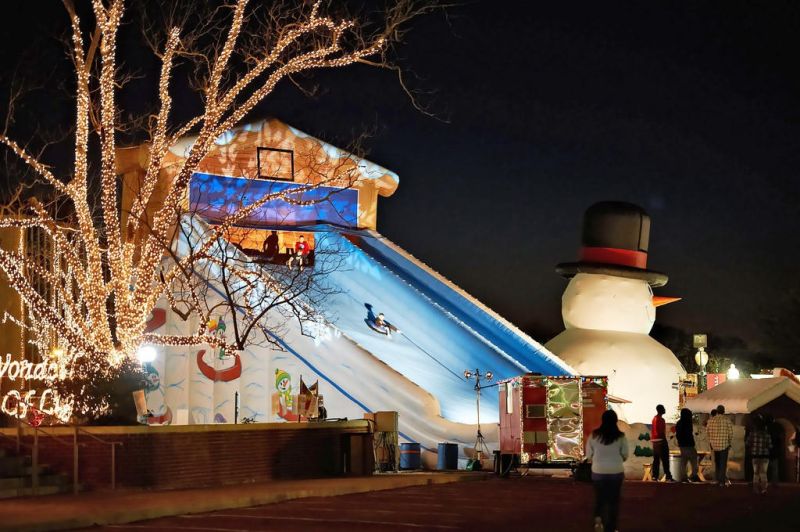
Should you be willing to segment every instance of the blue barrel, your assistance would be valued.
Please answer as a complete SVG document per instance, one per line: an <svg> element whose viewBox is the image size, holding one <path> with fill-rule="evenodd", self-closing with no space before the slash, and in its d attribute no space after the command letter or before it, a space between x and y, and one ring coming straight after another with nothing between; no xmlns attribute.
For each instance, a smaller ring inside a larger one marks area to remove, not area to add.
<svg viewBox="0 0 800 532"><path fill-rule="evenodd" d="M458 468L458 448L457 444L451 443L438 443L438 451L437 470L454 470Z"/></svg>
<svg viewBox="0 0 800 532"><path fill-rule="evenodd" d="M400 470L413 470L420 469L421 465L421 449L419 443L400 443Z"/></svg>

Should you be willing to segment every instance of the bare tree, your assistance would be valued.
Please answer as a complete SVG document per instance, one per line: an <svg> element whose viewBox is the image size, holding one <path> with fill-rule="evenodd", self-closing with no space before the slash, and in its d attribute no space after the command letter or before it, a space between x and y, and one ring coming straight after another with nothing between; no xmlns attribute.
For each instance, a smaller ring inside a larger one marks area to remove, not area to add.
<svg viewBox="0 0 800 532"><path fill-rule="evenodd" d="M187 217L182 225L184 249L190 254L204 247L207 238L215 238L212 248L202 258L194 257L184 277L176 278L170 290L166 290L172 309L182 316L197 315L202 323L213 324L206 329L219 330L220 323L225 323L228 341L221 339L218 347L222 350L243 350L249 346L264 345L281 348L279 341L290 321L295 321L303 334L315 334L317 326L327 321L323 311L325 300L336 291L326 279L330 273L342 269L345 258L344 252L333 242L335 238L320 232L308 234L308 239L316 238L311 244L314 250L312 261L286 264L284 255L266 256L263 251L248 246L261 241L263 230L230 228L220 238L212 227L204 227L203 223Z"/></svg>
<svg viewBox="0 0 800 532"><path fill-rule="evenodd" d="M0 269L25 302L43 351L58 345L73 370L93 379L108 375L130 358L144 341L170 345L215 344L220 340L207 332L205 320L198 320L198 329L184 336L160 336L144 332L150 311L178 278L185 282L203 268L227 266L238 260L235 253L218 255L220 244L232 227L278 197L292 199L285 192L268 194L217 221L192 252L178 258L169 252L186 213L182 200L195 170L221 135L235 126L283 81L316 69L344 67L359 62L390 67L386 54L391 43L402 37L404 24L416 15L429 11L431 6L400 0L381 12L366 10L358 15L336 14L322 1L292 5L279 2L248 6L248 0L239 0L214 10L210 17L189 27L169 27L163 40L151 39L161 60L156 113L149 119L149 161L138 199L123 226L117 202L119 179L116 172L117 135L124 126L117 100L118 86L131 76L121 70L117 50L119 31L125 10L123 0L91 0L94 28L87 33L71 0L64 0L72 30L72 59L76 76L75 159L71 175L60 178L11 138L0 134L1 142L45 182L54 196L69 203L69 221L60 220L35 198L25 204L25 216L0 219L0 226L42 230L56 259L46 269L21 251L0 250ZM170 87L180 73L180 63L188 59L195 62L191 75L202 99L202 110L196 116L176 120ZM197 135L184 160L164 177L164 162L171 145L189 133ZM255 282L249 266L228 277L236 297L253 297L248 287ZM258 302L254 309L276 308L270 301L285 301L291 294L270 284L270 299ZM34 278L46 280L54 297L47 297L36 288ZM153 193L157 186L166 186L165 198L156 205ZM191 310L208 313L198 293ZM97 172L97 186L93 186L92 173Z"/></svg>
<svg viewBox="0 0 800 532"><path fill-rule="evenodd" d="M292 188L292 193L285 193L282 186L274 191L268 185L267 192L250 192L251 184L266 182L246 179L236 198L226 190L224 210L213 204L212 193L199 186L193 188L196 192L176 231L169 253L170 262L179 265L170 281L162 274L163 294L173 311L185 320L194 314L199 320L198 333L208 336L208 324L224 322L228 335L214 335L220 350L241 350L255 344L282 348L279 340L289 321L296 321L302 334L313 334L330 318L323 314L325 299L336 292L326 279L329 274L344 268L346 257L337 242L337 237L326 232L306 231L286 223L286 219L309 207L331 202L336 196L357 185L361 175L359 166L363 135L347 150L335 150L317 141L306 143L305 148L297 152L300 171L306 184ZM279 199L284 208L281 213L269 203L241 220L239 225L224 225L229 218L228 212L242 212L248 209L253 197ZM303 238L309 254L304 256L293 255L298 238ZM264 229L265 226L284 228L280 238L291 238L280 245L278 231ZM247 169L238 167L233 174L253 178ZM268 238L274 238L271 251ZM287 249L292 253L281 253L280 248ZM163 336L153 339L163 341Z"/></svg>

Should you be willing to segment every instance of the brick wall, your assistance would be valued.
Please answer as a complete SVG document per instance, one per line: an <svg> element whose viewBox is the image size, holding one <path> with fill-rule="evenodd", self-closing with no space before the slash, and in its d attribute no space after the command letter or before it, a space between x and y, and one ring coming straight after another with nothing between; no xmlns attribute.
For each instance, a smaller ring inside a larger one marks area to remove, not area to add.
<svg viewBox="0 0 800 532"><path fill-rule="evenodd" d="M268 481L278 479L295 479L370 474L372 470L372 435L366 421L358 421L306 424L208 425L164 427L88 427L79 432L79 480L84 489L105 489L111 486L111 446L94 439L93 435L107 442L120 442L116 449L116 481L118 487L157 488L181 488ZM73 428L46 428L48 434L39 433L39 462L71 477L73 468ZM29 447L33 442L32 431L26 430L22 439ZM13 437L0 438L0 444L10 448L14 447ZM6 436L11 436L15 431L6 429Z"/></svg>

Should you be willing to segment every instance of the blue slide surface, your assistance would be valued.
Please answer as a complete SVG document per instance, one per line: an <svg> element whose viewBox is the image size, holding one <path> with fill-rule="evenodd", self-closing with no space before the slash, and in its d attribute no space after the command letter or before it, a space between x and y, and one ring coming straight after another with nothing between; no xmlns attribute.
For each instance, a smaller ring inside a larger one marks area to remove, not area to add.
<svg viewBox="0 0 800 532"><path fill-rule="evenodd" d="M278 350L258 341L241 352L242 377L228 382L210 382L180 353L168 356L160 371L166 384L163 403L173 409L190 408L195 423L207 423L216 418L233 420L232 399L237 392L241 397L241 413L259 422L290 420L277 410L276 376L290 376L296 384L301 376L307 384L318 380L329 413L334 417L360 418L367 411L399 411L400 435L403 440L420 442L425 450L435 450L438 442L455 442L465 449L474 445L478 418L474 380L465 379L464 370L492 371L495 381L530 372L552 375L574 374L573 370L554 355L471 296L375 231L349 229L329 224L298 226L294 230L314 233L315 270L329 272L319 281L328 285L331 293L318 302L325 322L305 323L303 330L295 319L282 322ZM490 446L497 442L498 388L492 382L483 382L480 417L482 431ZM193 240L208 232L205 220L186 219L197 230L188 237ZM187 390L171 386L187 378L187 367L191 378ZM377 326L374 317L383 313L389 328ZM214 279L206 279L213 293L223 297ZM209 361L220 371L228 361ZM174 327L185 327L178 319Z"/></svg>
<svg viewBox="0 0 800 532"><path fill-rule="evenodd" d="M346 259L346 265L328 274L327 281L337 292L325 300L325 311L332 323L341 333L403 376L434 396L438 400L443 418L460 423L475 423L476 417L474 382L467 382L463 374L465 369L491 371L496 380L515 376L530 371L550 375L571 373L571 369L551 353L465 293L374 231L357 231L325 225L303 228L315 231L320 250L333 249ZM497 421L497 387L490 387L483 391L485 398L480 416L487 422ZM375 330L371 322L378 313L383 313L387 321L398 330L388 336Z"/></svg>

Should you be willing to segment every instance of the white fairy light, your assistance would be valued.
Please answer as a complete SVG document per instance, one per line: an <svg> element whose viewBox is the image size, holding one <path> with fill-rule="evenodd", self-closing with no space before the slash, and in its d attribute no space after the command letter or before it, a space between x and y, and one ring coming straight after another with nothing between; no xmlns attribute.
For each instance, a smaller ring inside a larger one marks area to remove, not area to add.
<svg viewBox="0 0 800 532"><path fill-rule="evenodd" d="M267 195L227 216L198 250L179 262L165 260L173 238L177 214L183 213L187 187L199 165L215 146L213 141L232 128L270 94L281 80L305 70L344 67L381 52L386 44L384 37L348 39L346 34L359 31L355 20L336 21L320 14L321 2L314 2L304 18L287 25L271 49L264 50L261 59L255 59L230 87L222 82L231 76L229 64L238 47L246 15L247 0L239 0L230 19L226 36L216 57L211 57L204 112L181 125L169 123L172 104L169 88L181 42L179 28L170 29L161 57L162 64L158 87L159 108L151 135L147 164L138 195L123 227L117 204L118 187L116 133L118 128L116 44L124 9L123 0L92 0L98 41L86 47L79 19L68 4L72 33L71 51L76 75L75 160L70 180L62 180L12 140L0 134L0 144L4 144L74 208L74 222L64 224L35 199L29 202L27 217L0 219L0 228L16 228L20 231L42 231L53 259L42 263L30 257L21 240L18 250L0 249L0 269L23 302L18 323L28 322L28 342L59 363L61 377L84 377L74 373L87 362L103 376L137 355L151 356L156 349L143 343L182 346L208 344L227 348L224 339L206 332L207 315L195 293L190 299L192 312L199 316L197 329L184 336L160 335L145 331L150 313L161 296L173 304L171 283L190 270L191 261L208 260L214 241L237 223L277 198L301 207L319 203L302 199L305 192L330 184L353 186L357 180L350 167L314 178L294 191ZM198 138L176 172L165 179L164 162L176 138L199 126ZM233 276L244 283L246 297L251 298L255 286L264 282L267 289L277 288L276 281L259 277L260 273L226 263ZM89 154L93 132L97 134L99 150L100 200L96 207L89 184ZM160 208L152 208L155 191L165 192ZM49 294L40 293L35 280L48 284ZM257 316L257 309L247 309L250 316Z"/></svg>
<svg viewBox="0 0 800 532"><path fill-rule="evenodd" d="M147 363L151 363L155 360L157 356L157 352L155 348L151 345L143 345L138 348L136 355L139 361L143 364Z"/></svg>

